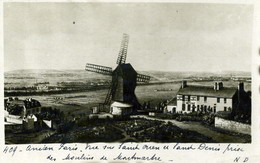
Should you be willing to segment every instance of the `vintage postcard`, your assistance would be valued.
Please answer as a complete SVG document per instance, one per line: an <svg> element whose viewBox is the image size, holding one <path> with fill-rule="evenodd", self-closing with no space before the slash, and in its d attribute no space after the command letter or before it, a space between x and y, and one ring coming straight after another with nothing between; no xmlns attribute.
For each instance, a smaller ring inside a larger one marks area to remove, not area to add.
<svg viewBox="0 0 260 163"><path fill-rule="evenodd" d="M1 154L6 162L38 161L43 162L61 162L65 161L76 162L120 162L124 161L135 162L254 162L260 161L260 155L256 152L259 148L259 106L257 98L259 98L259 54L255 54L260 39L256 39L258 21L257 12L257 4L253 2L235 2L231 3L202 1L198 2L176 2L172 1L158 2L153 1L143 2L103 2L81 1L76 2L62 1L54 2L46 1L14 2L6 1L1 4L2 12L3 39L2 50L1 112L2 136Z"/></svg>

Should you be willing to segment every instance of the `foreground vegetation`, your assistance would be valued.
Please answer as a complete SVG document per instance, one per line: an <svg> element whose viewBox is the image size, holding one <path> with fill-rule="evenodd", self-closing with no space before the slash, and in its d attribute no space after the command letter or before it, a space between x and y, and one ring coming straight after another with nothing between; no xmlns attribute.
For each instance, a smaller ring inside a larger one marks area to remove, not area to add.
<svg viewBox="0 0 260 163"><path fill-rule="evenodd" d="M42 141L42 143L69 143L76 142L81 143L106 142L159 142L163 143L170 142L181 142L185 143L192 142L214 142L212 139L196 132L182 129L176 126L171 123L166 123L161 121L153 120L149 120L138 118L139 119L117 120L96 120L92 121L86 119L72 123L68 126L66 126L66 130L60 130L55 134L48 138Z"/></svg>

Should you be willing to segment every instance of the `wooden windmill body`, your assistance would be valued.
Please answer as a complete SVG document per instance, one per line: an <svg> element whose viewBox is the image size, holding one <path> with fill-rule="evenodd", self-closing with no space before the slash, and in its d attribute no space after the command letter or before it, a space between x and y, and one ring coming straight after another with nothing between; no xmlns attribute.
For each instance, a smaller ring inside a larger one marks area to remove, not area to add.
<svg viewBox="0 0 260 163"><path fill-rule="evenodd" d="M150 78L150 76L139 74L133 68L130 63L125 63L126 59L129 37L127 34L123 34L123 39L122 41L120 50L117 61L117 67L113 70L109 67L87 63L86 66L86 71L89 71L103 74L112 76L112 80L111 85L105 100L104 103L106 105L110 105L112 101L116 101L126 103L133 105L134 110L136 110L140 109L141 105L139 103L135 94L135 89L138 81L139 82L149 82Z"/></svg>

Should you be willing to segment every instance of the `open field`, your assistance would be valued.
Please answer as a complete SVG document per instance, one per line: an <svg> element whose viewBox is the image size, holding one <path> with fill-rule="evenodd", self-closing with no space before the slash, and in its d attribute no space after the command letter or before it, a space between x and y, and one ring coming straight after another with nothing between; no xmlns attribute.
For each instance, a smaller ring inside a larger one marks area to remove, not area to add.
<svg viewBox="0 0 260 163"><path fill-rule="evenodd" d="M141 104L150 101L151 107L155 107L160 102L171 99L175 96L181 85L181 80L188 80L188 84L206 85L213 86L213 81L191 81L200 78L211 79L216 78L225 79L224 86L231 87L237 87L239 81L226 80L232 76L236 76L250 78L250 73L244 72L221 72L216 73L194 72L170 72L150 71L145 72L139 72L151 76L151 84L145 85L138 85L135 92L138 99ZM5 87L16 86L14 87L31 86L38 82L47 82L51 85L57 85L58 82L80 82L85 83L111 81L111 76L109 76L93 73L82 70L17 70L15 71L5 72ZM76 114L84 112L85 113L89 113L92 107L104 102L108 89L101 89L99 90L90 90L88 91L84 90L81 92L67 93L43 95L19 96L20 99L31 97L39 101L43 106L56 108L68 113L68 112ZM251 90L251 82L245 82L245 90L247 91ZM155 84L156 81L160 84Z"/></svg>

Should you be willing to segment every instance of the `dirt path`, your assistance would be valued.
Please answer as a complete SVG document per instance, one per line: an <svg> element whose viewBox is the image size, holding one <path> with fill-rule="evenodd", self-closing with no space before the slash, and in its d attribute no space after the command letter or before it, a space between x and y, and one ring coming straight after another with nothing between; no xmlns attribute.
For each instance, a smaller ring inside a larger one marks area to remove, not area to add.
<svg viewBox="0 0 260 163"><path fill-rule="evenodd" d="M163 121L167 123L170 122L180 128L189 130L194 131L211 138L215 141L221 143L243 143L248 142L248 140L242 137L238 137L229 135L212 130L202 125L198 122L181 122L174 120L167 120L150 117L143 115L140 115L136 116L130 116L133 118L138 118L136 117L152 120L156 120Z"/></svg>

